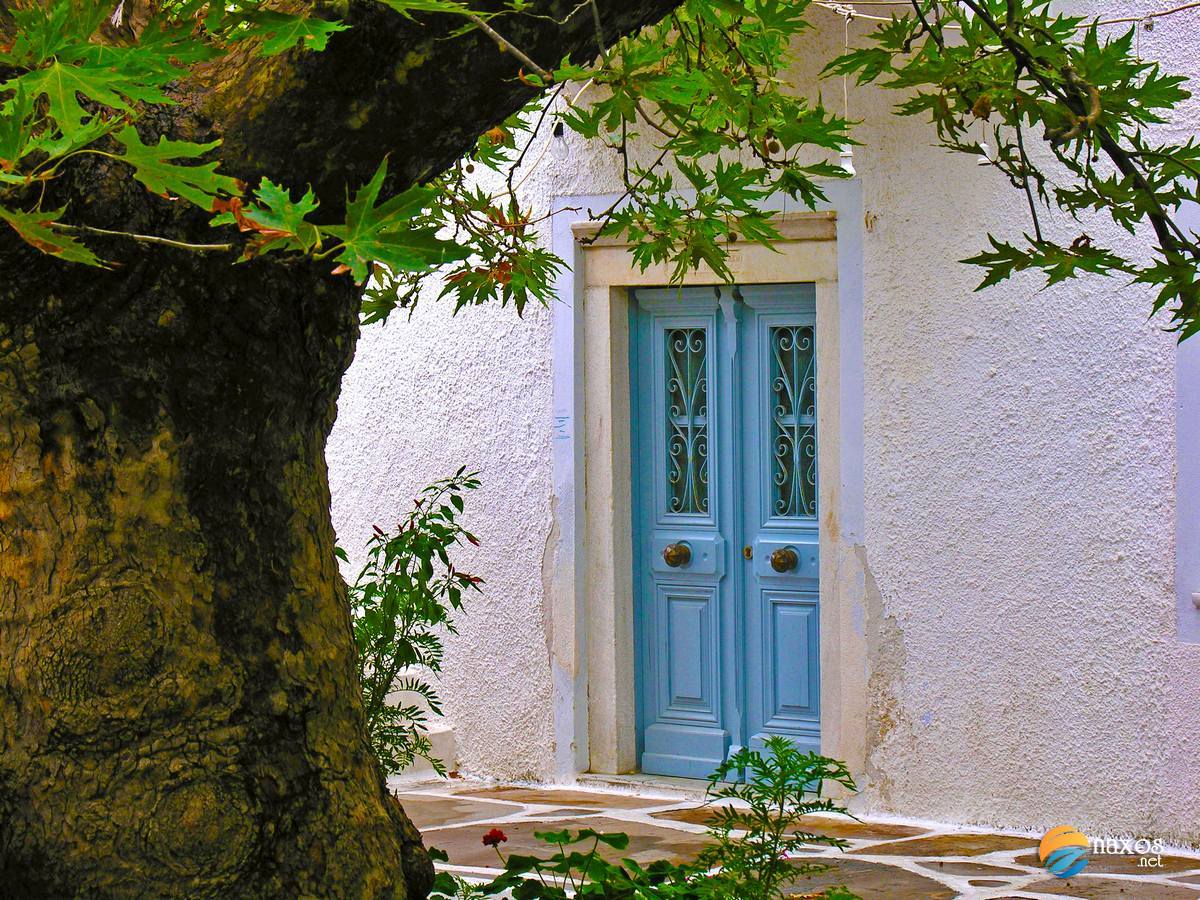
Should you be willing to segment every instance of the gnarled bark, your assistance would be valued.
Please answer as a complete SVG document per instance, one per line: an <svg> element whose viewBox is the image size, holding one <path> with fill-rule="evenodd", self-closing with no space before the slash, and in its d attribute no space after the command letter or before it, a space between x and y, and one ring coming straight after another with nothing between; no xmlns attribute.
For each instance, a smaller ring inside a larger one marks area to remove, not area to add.
<svg viewBox="0 0 1200 900"><path fill-rule="evenodd" d="M115 243L97 249L122 264L112 272L69 266L37 253L5 229L0 236L0 790L0 882L7 897L423 897L433 874L418 834L387 793L365 736L345 591L335 566L324 453L342 375L353 354L359 301L356 287L313 263L264 260L233 266L233 257ZM398 188L451 161L478 133L520 105L529 92L511 79L516 65L478 35L444 41L449 23L415 26L375 4L352 4L349 18L358 27L335 37L325 54L289 54L259 71L202 72L181 107L145 118L146 136L225 137L232 173L315 183L334 203L394 145ZM91 225L191 239L207 238L205 216L150 195L109 159L84 156L50 187L50 200ZM575 14L566 24L514 24L531 52L552 61L595 42L589 16ZM663 13L671 3L600 2L611 39ZM546 3L549 14L565 17L576 4Z"/></svg>
<svg viewBox="0 0 1200 900"><path fill-rule="evenodd" d="M33 279L53 266L32 258L0 294L0 657L0 882L24 896L422 897L431 878L417 835L387 795L363 733L347 607L334 562L323 451L341 374L351 356L355 332L353 291L329 284L306 266L250 265L230 275L207 261L139 254L117 275L59 268L50 291Z"/></svg>

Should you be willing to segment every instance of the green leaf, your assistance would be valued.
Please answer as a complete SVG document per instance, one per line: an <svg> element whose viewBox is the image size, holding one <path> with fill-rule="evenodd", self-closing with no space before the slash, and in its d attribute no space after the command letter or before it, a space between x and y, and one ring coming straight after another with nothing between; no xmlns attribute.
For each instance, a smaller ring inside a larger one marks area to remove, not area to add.
<svg viewBox="0 0 1200 900"><path fill-rule="evenodd" d="M393 271L418 271L432 269L444 263L466 258L469 250L437 236L437 228L430 225L414 225L421 213L433 203L436 192L431 188L415 186L376 205L386 176L387 159L380 164L371 180L359 190L347 205L346 224L337 226L322 226L320 231L343 241L344 247L336 258L339 263L348 267L355 282L362 283L369 277L372 263L379 262Z"/></svg>
<svg viewBox="0 0 1200 900"><path fill-rule="evenodd" d="M246 27L234 33L239 39L252 38L263 38L262 52L263 56L273 56L299 45L310 51L320 51L325 49L331 34L347 30L349 26L337 20L326 20L311 16L301 16L266 10L250 13L246 19Z"/></svg>
<svg viewBox="0 0 1200 900"><path fill-rule="evenodd" d="M461 15L471 11L467 4L453 0L380 0L386 5L408 18L415 12L447 13Z"/></svg>
<svg viewBox="0 0 1200 900"><path fill-rule="evenodd" d="M244 210L244 217L259 227L266 240L257 250L263 252L269 249L293 249L307 252L320 247L321 241L318 227L304 219L316 210L319 203L310 187L299 200L293 200L290 191L266 178L256 192L258 203Z"/></svg>
<svg viewBox="0 0 1200 900"><path fill-rule="evenodd" d="M57 2L30 4L24 9L12 3L7 8L16 25L16 38L10 51L0 54L0 60L21 67L35 68L56 57L72 62L108 13L102 3L92 0L84 3Z"/></svg>
<svg viewBox="0 0 1200 900"><path fill-rule="evenodd" d="M29 119L34 109L33 98L29 96L23 85L18 83L13 97L0 107L0 171L12 168L27 153L32 135L32 128Z"/></svg>
<svg viewBox="0 0 1200 900"><path fill-rule="evenodd" d="M851 51L836 58L825 66L822 72L822 76L842 75L847 76L856 75L857 83L861 85L876 81L885 72L892 71L892 53L881 47L866 47Z"/></svg>
<svg viewBox="0 0 1200 900"><path fill-rule="evenodd" d="M0 217L10 225L24 241L42 252L58 257L66 261L99 267L105 267L105 263L101 260L86 246L72 237L53 230L51 226L65 212L65 207L54 211L26 213L18 210L11 210L0 206Z"/></svg>
<svg viewBox="0 0 1200 900"><path fill-rule="evenodd" d="M586 839L595 839L601 843L618 850L625 850L629 845L630 839L627 833L620 832L608 833L598 832L591 829L584 829L580 832L577 840Z"/></svg>
<svg viewBox="0 0 1200 900"><path fill-rule="evenodd" d="M192 165L182 165L174 161L196 159L216 147L221 142L197 143L170 140L162 136L156 145L143 144L136 130L130 125L115 134L115 138L126 150L120 158L134 168L134 177L154 193L165 196L176 195L206 210L211 209L213 200L222 194L237 195L239 191L236 179L216 172L219 163L213 162Z"/></svg>
<svg viewBox="0 0 1200 900"><path fill-rule="evenodd" d="M0 89L14 91L19 83L31 98L46 97L50 115L64 134L70 136L85 127L92 117L91 113L84 109L78 98L79 93L106 106L122 111L131 111L131 102L138 100L153 103L171 103L171 99L155 87L130 78L123 72L106 67L86 65L78 66L55 61L48 66L7 81Z"/></svg>

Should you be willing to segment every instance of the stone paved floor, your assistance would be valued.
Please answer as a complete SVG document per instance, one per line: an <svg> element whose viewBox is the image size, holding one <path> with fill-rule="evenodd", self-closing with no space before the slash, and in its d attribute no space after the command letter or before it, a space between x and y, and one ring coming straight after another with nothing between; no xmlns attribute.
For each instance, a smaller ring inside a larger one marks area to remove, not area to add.
<svg viewBox="0 0 1200 900"><path fill-rule="evenodd" d="M1048 876L1035 857L1038 838L907 822L814 817L807 829L840 837L851 843L847 852L820 848L811 855L835 862L834 870L795 885L799 895L833 884L844 884L865 900L1009 900L1013 898L1111 900L1197 900L1200 896L1200 854L1171 853L1162 857L1162 867L1152 875L1137 867L1137 858L1093 856L1085 873L1064 880ZM505 852L546 852L533 836L534 831L564 828L627 832L631 838L629 849L621 854L644 863L663 857L678 861L693 857L704 844L705 813L695 797L642 784L624 788L498 786L455 780L405 786L397 796L429 844L449 853L449 869L467 877L492 877L498 861L494 850L481 844L481 836L492 827L501 827L509 837Z"/></svg>

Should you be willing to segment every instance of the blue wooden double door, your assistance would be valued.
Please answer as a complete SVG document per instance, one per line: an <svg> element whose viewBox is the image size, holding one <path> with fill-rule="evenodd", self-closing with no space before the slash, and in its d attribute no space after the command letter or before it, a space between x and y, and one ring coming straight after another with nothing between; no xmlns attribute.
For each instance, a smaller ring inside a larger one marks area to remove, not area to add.
<svg viewBox="0 0 1200 900"><path fill-rule="evenodd" d="M815 290L811 284L638 290L631 305L635 595L640 759L643 772L704 778L740 746L759 747L768 735L784 735L804 749L820 749Z"/></svg>

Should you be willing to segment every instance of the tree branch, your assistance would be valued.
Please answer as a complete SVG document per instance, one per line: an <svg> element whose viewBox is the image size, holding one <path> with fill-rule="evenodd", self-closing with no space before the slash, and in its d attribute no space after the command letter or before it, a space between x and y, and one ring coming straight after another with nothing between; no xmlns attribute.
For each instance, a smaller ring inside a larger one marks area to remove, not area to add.
<svg viewBox="0 0 1200 900"><path fill-rule="evenodd" d="M473 146L478 135L527 103L538 92L518 79L519 69L537 59L591 59L596 55L593 17L569 14L579 6L562 0L538 0L526 15L505 17L503 41L521 53L498 53L492 37L480 29L463 30L464 16L440 14L409 20L375 0L352 0L343 20L352 27L332 36L324 52L291 51L269 59L245 57L196 72L204 110L225 133L221 154L227 170L253 184L262 175L288 176L293 187L311 185L321 198L323 211L337 215L346 189L367 182L382 156L389 154L397 189L441 173ZM665 16L679 0L595 0L610 39L615 40Z"/></svg>
<svg viewBox="0 0 1200 900"><path fill-rule="evenodd" d="M1136 188L1144 194L1151 207L1146 213L1164 254L1178 253L1190 245L1186 236L1167 212L1136 161L1103 125L1092 129L1099 145L1121 173L1132 180ZM1015 40L991 15L983 5L975 0L961 0L988 28L1045 92L1080 117L1088 116L1088 104L1083 86L1070 66L1061 74L1071 91L1065 90L1045 76L1038 67L1039 63L1020 42Z"/></svg>

